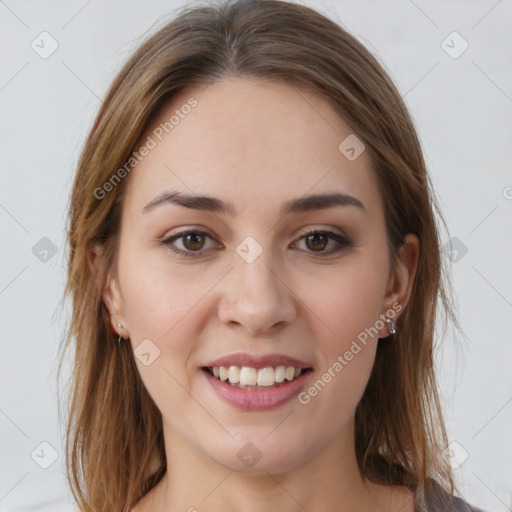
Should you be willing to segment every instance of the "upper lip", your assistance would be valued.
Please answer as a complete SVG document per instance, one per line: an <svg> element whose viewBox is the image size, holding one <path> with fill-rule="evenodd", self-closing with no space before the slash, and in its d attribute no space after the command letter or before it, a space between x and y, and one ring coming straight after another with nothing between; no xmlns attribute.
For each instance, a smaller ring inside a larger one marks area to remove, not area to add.
<svg viewBox="0 0 512 512"><path fill-rule="evenodd" d="M259 356L253 355L246 353L236 353L211 361L204 366L209 367L230 367L228 366L250 367L258 369L266 367L270 367L285 366L305 369L312 367L307 363L303 362L290 356L278 354L270 354Z"/></svg>

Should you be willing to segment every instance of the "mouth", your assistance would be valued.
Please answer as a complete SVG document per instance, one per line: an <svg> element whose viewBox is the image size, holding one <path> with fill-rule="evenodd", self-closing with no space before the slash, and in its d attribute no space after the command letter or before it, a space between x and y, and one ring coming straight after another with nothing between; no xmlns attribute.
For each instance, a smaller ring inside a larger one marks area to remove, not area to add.
<svg viewBox="0 0 512 512"><path fill-rule="evenodd" d="M302 391L313 374L313 369L279 365L275 367L267 366L258 368L245 366L212 366L202 367L201 372L214 394L213 396L232 407L245 411L260 411L273 409L290 402Z"/></svg>
<svg viewBox="0 0 512 512"><path fill-rule="evenodd" d="M305 374L312 371L312 368L303 368L292 366L279 365L275 367L270 366L258 368L247 366L234 366L221 366L203 367L202 370L214 378L234 388L250 391L254 391L274 389L285 386L289 383L298 379Z"/></svg>

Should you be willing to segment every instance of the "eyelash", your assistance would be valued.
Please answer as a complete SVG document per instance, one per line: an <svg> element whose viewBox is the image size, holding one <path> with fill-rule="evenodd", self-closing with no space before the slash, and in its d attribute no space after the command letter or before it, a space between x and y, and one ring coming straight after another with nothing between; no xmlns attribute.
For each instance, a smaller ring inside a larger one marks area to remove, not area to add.
<svg viewBox="0 0 512 512"><path fill-rule="evenodd" d="M347 237L331 231L316 230L312 230L300 236L299 241L312 235L324 235L334 240L339 243L341 247L336 248L326 252L320 251L321 252L309 251L316 257L324 257L340 251L347 247L351 247L353 244ZM199 254L202 250L194 251L185 251L177 248L172 245L174 241L185 237L191 234L195 234L212 238L210 235L202 231L190 229L171 236L165 239L160 241L160 243L181 257L190 258L197 258L196 253Z"/></svg>

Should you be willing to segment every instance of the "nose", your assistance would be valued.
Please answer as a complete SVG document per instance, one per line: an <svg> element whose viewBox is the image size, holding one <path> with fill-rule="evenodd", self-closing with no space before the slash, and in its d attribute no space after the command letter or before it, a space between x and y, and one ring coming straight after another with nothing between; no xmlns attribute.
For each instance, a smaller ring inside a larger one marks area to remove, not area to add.
<svg viewBox="0 0 512 512"><path fill-rule="evenodd" d="M285 273L272 269L271 258L266 256L267 250L263 252L253 263L248 263L235 254L234 268L226 275L225 289L219 305L219 318L221 322L231 328L244 329L252 335L273 336L287 325L292 323L296 316L296 307L297 301L290 285L286 280Z"/></svg>

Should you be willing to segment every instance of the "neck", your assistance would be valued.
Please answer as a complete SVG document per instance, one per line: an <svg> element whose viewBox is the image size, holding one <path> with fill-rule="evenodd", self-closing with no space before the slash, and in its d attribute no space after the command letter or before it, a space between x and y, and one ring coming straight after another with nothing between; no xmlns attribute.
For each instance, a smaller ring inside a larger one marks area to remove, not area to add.
<svg viewBox="0 0 512 512"><path fill-rule="evenodd" d="M303 461L288 471L274 472L267 470L256 473L246 473L232 470L215 462L211 458L182 441L176 432L167 426L165 433L166 454L168 463L167 472L152 493L150 511L175 510L209 512L221 510L225 512L239 512L242 503L244 512L265 512L272 509L283 510L297 509L318 512L329 510L357 512L361 511L381 510L377 496L378 486L362 479L357 464L354 446L354 427L352 421L334 440L319 453Z"/></svg>

